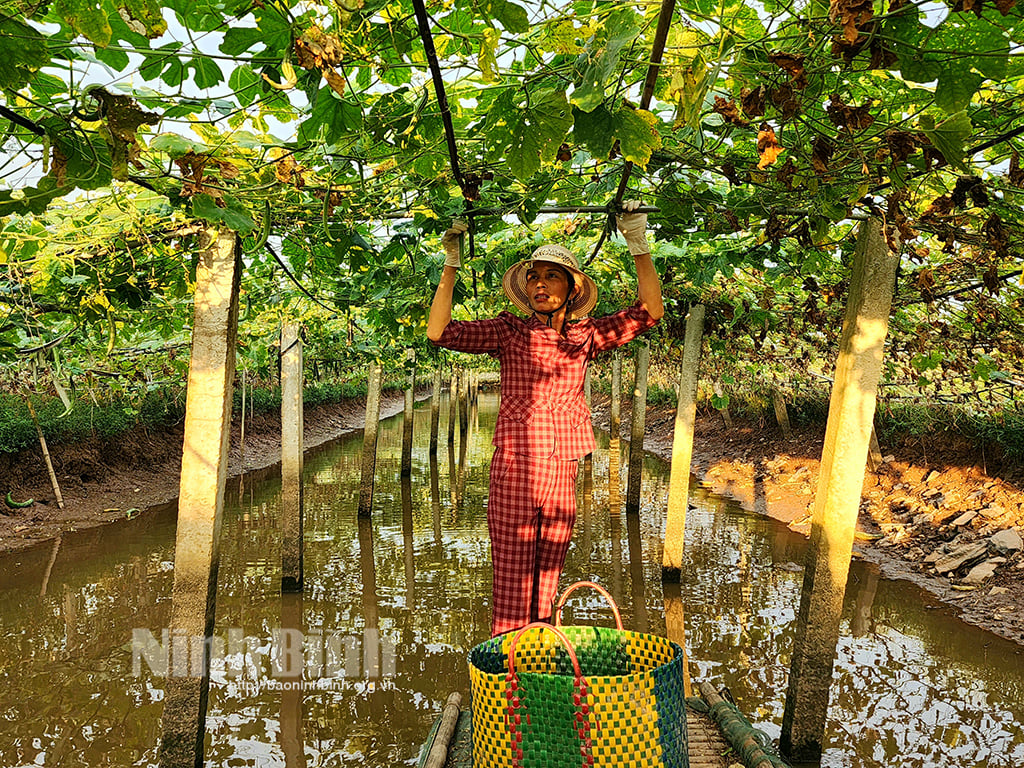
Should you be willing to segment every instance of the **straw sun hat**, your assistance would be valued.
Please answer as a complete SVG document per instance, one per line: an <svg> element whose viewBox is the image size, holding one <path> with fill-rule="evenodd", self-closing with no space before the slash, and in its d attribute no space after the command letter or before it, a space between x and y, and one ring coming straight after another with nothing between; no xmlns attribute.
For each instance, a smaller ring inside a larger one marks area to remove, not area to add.
<svg viewBox="0 0 1024 768"><path fill-rule="evenodd" d="M577 319L587 316L594 308L597 302L598 290L595 281L580 270L578 260L569 249L557 244L545 244L536 249L530 258L516 263L506 271L502 279L503 290L513 304L528 315L534 312L529 300L529 296L526 285L526 275L536 262L548 262L560 266L570 273L578 290L566 305L566 319Z"/></svg>

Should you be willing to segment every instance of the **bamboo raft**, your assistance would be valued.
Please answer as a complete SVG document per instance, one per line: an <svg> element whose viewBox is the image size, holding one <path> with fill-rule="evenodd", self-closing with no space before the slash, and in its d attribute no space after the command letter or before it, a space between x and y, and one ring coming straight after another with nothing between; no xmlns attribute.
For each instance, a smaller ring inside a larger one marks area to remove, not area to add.
<svg viewBox="0 0 1024 768"><path fill-rule="evenodd" d="M688 700L687 717L689 768L731 768L737 765L747 768L788 768L763 737L736 708L707 682L698 685L700 698ZM472 768L472 730L470 710L461 708L461 694L452 692L434 724L419 756L418 768Z"/></svg>

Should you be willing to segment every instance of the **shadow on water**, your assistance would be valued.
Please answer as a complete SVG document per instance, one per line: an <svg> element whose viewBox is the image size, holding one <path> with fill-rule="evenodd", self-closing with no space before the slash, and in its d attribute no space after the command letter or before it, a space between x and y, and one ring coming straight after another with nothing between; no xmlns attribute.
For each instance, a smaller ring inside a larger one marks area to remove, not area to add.
<svg viewBox="0 0 1024 768"><path fill-rule="evenodd" d="M428 457L429 404L417 408L412 482L400 484L401 416L383 423L379 438L378 487L372 519L357 521L360 442L358 434L307 454L305 464L305 592L284 604L280 593L279 476L273 469L229 486L221 547L216 634L227 649L212 671L206 750L209 766L384 766L410 764L449 691L468 692L466 651L489 635L490 568L484 511L496 400L485 393L466 440L466 462L432 467ZM115 525L85 530L0 561L0 766L148 766L156 763L164 680L132 648L133 630L149 634L157 644L168 621L175 525L173 505ZM680 594L664 595L660 581L660 542L668 466L651 457L645 463L646 486L639 517L625 515L608 479L611 462L606 440L593 457L592 499L568 556L564 583L588 577L607 585L622 608L625 626L678 635L683 620L693 678L729 686L741 709L772 737L779 736L806 540L783 526L697 492L691 500ZM910 584L881 579L871 566L856 561L851 570L828 721L824 766L1016 766L1024 763L1024 656L1021 648L925 607L933 602ZM274 660L276 638L288 627L304 633L303 685L292 687ZM611 623L610 612L598 597L577 592L565 617L568 623ZM458 509L451 502L452 481L464 487Z"/></svg>

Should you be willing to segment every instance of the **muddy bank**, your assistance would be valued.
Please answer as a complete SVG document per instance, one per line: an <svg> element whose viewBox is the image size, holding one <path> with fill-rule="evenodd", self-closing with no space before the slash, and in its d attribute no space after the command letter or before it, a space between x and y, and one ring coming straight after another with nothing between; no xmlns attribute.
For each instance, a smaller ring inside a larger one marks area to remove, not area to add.
<svg viewBox="0 0 1024 768"><path fill-rule="evenodd" d="M884 576L911 580L931 593L937 601L955 608L964 620L1024 646L1024 555L1019 547L1024 527L1024 466L984 454L976 445L946 437L939 445L927 445L918 437L899 445L882 445L885 461L876 472L866 471L854 555L878 564ZM709 491L734 499L745 509L780 519L794 529L808 534L825 427L794 427L791 439L785 439L774 422L756 422L734 418L732 428L726 428L723 418L714 412L697 414L692 472ZM675 407L651 407L647 411L645 449L665 459L671 459ZM609 422L607 398L598 397L594 404L594 424L607 431ZM628 401L622 405L622 438L628 440L630 409Z"/></svg>
<svg viewBox="0 0 1024 768"><path fill-rule="evenodd" d="M184 423L163 428L158 432L140 428L112 439L96 439L65 445L51 445L50 453L66 507L59 508L38 446L15 454L0 454L0 497L10 492L14 501L34 499L32 506L13 510L0 499L0 552L16 550L53 538L62 533L90 527L144 513L147 509L175 500L178 494ZM280 420L278 414L259 414L247 419L244 451L241 444L241 425L237 417L232 425L228 477L280 463ZM304 447L312 448L364 427L365 402L360 398L305 409ZM381 394L381 419L403 411L404 393L391 389Z"/></svg>

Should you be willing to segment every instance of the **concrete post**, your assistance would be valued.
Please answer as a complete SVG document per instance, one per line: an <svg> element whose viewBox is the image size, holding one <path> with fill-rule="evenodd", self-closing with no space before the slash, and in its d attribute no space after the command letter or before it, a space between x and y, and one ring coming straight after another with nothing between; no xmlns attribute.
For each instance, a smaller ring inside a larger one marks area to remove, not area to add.
<svg viewBox="0 0 1024 768"><path fill-rule="evenodd" d="M645 339L637 350L635 364L635 383L632 404L632 413L626 503L626 515L639 513L643 456L643 445L644 439L650 351L649 343Z"/></svg>
<svg viewBox="0 0 1024 768"><path fill-rule="evenodd" d="M797 625L781 737L781 750L795 761L815 761L821 757L834 658L861 494L892 299L898 255L888 249L879 220L873 218L861 224L853 262L849 300L844 321L828 418Z"/></svg>
<svg viewBox="0 0 1024 768"><path fill-rule="evenodd" d="M777 387L773 387L772 392L772 397L774 410L777 422L783 434L784 438L788 440L792 438L792 431L785 399L781 390Z"/></svg>
<svg viewBox="0 0 1024 768"><path fill-rule="evenodd" d="M416 376L416 354L414 348L409 347L406 352L406 363L408 371L408 383L405 392L404 403L402 448L400 464L400 476L411 476L412 447L413 441L414 395Z"/></svg>
<svg viewBox="0 0 1024 768"><path fill-rule="evenodd" d="M464 370L460 376L459 399L459 416L460 440L465 440L469 430L469 395L471 387L470 383L471 379L470 372Z"/></svg>
<svg viewBox="0 0 1024 768"><path fill-rule="evenodd" d="M663 554L662 573L663 581L679 582L681 575L690 473L693 445L701 349L705 312L704 304L694 304L690 308L686 321L683 357L680 370L679 390L674 428L666 529Z"/></svg>
<svg viewBox="0 0 1024 768"><path fill-rule="evenodd" d="M455 426L457 417L456 413L458 396L458 374L453 365L450 378L449 391L449 407L447 437L449 445L454 445L454 438Z"/></svg>
<svg viewBox="0 0 1024 768"><path fill-rule="evenodd" d="M432 382L431 413L429 451L429 455L436 457L438 449L438 438L442 384L441 368L439 364L434 371Z"/></svg>
<svg viewBox="0 0 1024 768"><path fill-rule="evenodd" d="M239 258L236 233L210 227L199 234L199 263L197 267L191 356L187 389L185 429L178 507L170 629L172 637L200 638L211 637L214 627L220 532L227 467L238 316ZM200 669L190 668L187 660L170 659L165 685L159 765L163 768L200 768L203 764L206 713L209 687L209 646L205 648ZM185 676L173 675L171 671L183 668L190 671Z"/></svg>
<svg viewBox="0 0 1024 768"><path fill-rule="evenodd" d="M292 322L284 322L281 329L281 374L282 396L281 408L282 452L281 530L282 540L282 592L301 592L303 588L303 494L302 481L303 459L303 352L299 325Z"/></svg>
<svg viewBox="0 0 1024 768"><path fill-rule="evenodd" d="M360 491L358 509L358 516L369 516L372 509L375 479L376 449L380 412L381 383L381 365L375 358L368 364L367 394L361 464Z"/></svg>

